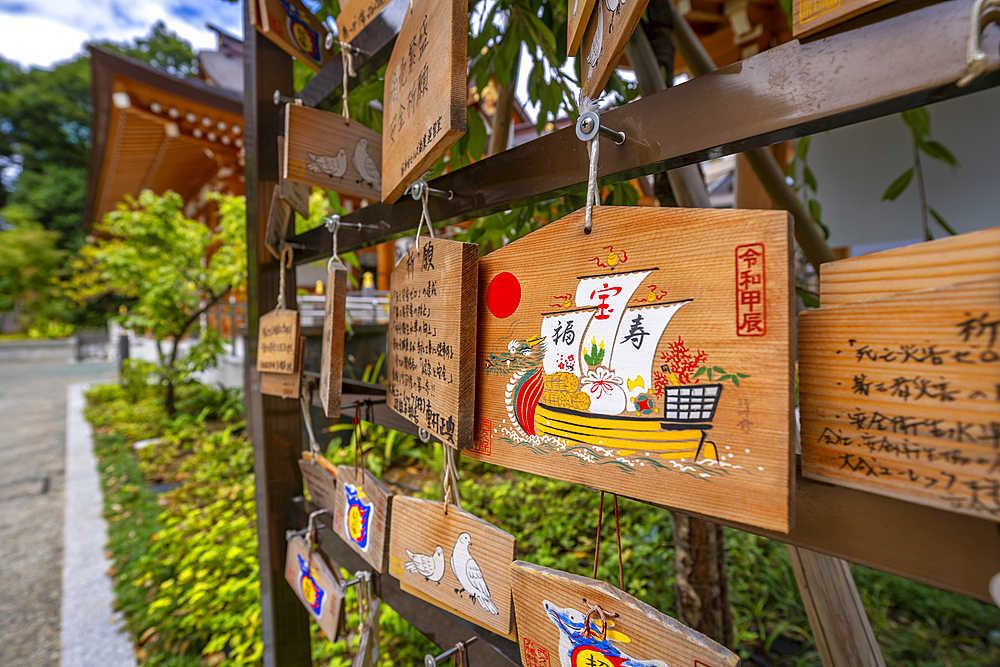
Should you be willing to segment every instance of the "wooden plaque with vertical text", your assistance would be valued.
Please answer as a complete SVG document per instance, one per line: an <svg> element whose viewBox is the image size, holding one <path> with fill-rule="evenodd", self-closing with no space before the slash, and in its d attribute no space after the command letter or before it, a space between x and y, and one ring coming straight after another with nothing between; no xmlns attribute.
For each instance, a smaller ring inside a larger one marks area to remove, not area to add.
<svg viewBox="0 0 1000 667"><path fill-rule="evenodd" d="M340 40L346 42L353 40L369 22L377 16L390 0L345 0L341 5L341 10L336 19Z"/></svg>
<svg viewBox="0 0 1000 667"><path fill-rule="evenodd" d="M601 665L681 665L703 667L737 667L739 657L710 638L686 626L608 583L516 560L511 567L513 594L517 612L517 631L523 665ZM589 632L584 631L587 612L595 605L617 617L608 620L606 628L602 627L598 616L591 616Z"/></svg>
<svg viewBox="0 0 1000 667"><path fill-rule="evenodd" d="M299 314L297 310L275 309L259 317L257 370L263 372L289 374L296 373L296 357L299 334Z"/></svg>
<svg viewBox="0 0 1000 667"><path fill-rule="evenodd" d="M382 172L382 201L392 203L463 135L466 129L468 4L463 0L415 0L410 6L387 65L385 74Z"/></svg>
<svg viewBox="0 0 1000 667"><path fill-rule="evenodd" d="M299 400L301 391L302 371L304 362L305 346L305 337L300 335L296 355L297 366L292 374L271 372L260 372L260 394L276 396L283 398Z"/></svg>
<svg viewBox="0 0 1000 667"><path fill-rule="evenodd" d="M389 407L449 446L461 449L472 445L476 386L475 371L478 245L421 236L420 243L412 245L390 276L390 309L387 366L388 381L387 400Z"/></svg>
<svg viewBox="0 0 1000 667"><path fill-rule="evenodd" d="M400 581L400 588L505 637L512 635L514 614L511 596L510 569L516 550L516 541L513 536L451 504L445 514L444 503L397 495L393 500L393 523L391 535L389 573Z"/></svg>
<svg viewBox="0 0 1000 667"><path fill-rule="evenodd" d="M593 209L593 233L584 234L584 210L577 211L480 259L475 442L464 454L484 461L706 515L782 531L790 530L794 465L791 431L794 416L791 224L786 212L600 206Z"/></svg>

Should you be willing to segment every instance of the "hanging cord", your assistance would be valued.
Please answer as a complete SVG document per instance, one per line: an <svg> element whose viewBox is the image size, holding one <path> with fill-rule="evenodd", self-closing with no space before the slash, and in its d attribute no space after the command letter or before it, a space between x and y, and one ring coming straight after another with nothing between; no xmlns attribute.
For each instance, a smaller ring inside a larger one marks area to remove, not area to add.
<svg viewBox="0 0 1000 667"><path fill-rule="evenodd" d="M590 607L584 619L584 628L582 634L585 638L592 639L596 638L600 642L605 640L607 636L608 625L608 619L618 618L619 614L606 611L598 605L592 605L584 600ZM591 628L591 621L596 616L600 621L600 628L599 633L595 633Z"/></svg>
<svg viewBox="0 0 1000 667"><path fill-rule="evenodd" d="M340 40L339 44L341 52L344 73L343 74L343 107L342 114L346 123L350 123L348 104L348 89L349 79L356 76L353 66L353 59L352 48L350 44Z"/></svg>
<svg viewBox="0 0 1000 667"><path fill-rule="evenodd" d="M419 182L421 189L421 197L422 209L421 218L416 232L415 243L417 250L419 250L419 239L422 228L426 221L429 236L433 239L436 238L432 226L428 208L429 191L426 183L422 178Z"/></svg>
<svg viewBox="0 0 1000 667"><path fill-rule="evenodd" d="M306 531L306 535L310 553L310 556L315 547L318 546L317 533L319 527L315 524L315 520L318 515L325 513L330 513L325 509L319 509L309 514Z"/></svg>
<svg viewBox="0 0 1000 667"><path fill-rule="evenodd" d="M281 250L279 258L279 290L277 300L277 309L281 310L285 309L285 304L286 270L291 268L294 254L292 249L287 244L283 244Z"/></svg>
<svg viewBox="0 0 1000 667"><path fill-rule="evenodd" d="M599 134L595 134L594 138L588 141L589 157L588 183L586 199L585 220L584 230L587 235L592 232L592 207L601 205L600 194L597 183L597 172L599 153ZM578 97L578 109L580 114L591 112L596 113L598 109L597 100L587 97L581 88Z"/></svg>
<svg viewBox="0 0 1000 667"><path fill-rule="evenodd" d="M620 529L617 494L613 494L614 509L616 525L616 532L618 555L619 573L620 589L624 590L623 577L623 566ZM597 532L593 571L593 579L597 578L598 557L600 545L603 515L603 505L605 492L601 491Z"/></svg>
<svg viewBox="0 0 1000 667"><path fill-rule="evenodd" d="M321 454L320 447L314 435L311 417L309 413L308 403L306 397L300 394L300 404L308 436L313 465L317 465L318 456ZM311 391L310 393L309 402L311 402Z"/></svg>
<svg viewBox="0 0 1000 667"><path fill-rule="evenodd" d="M461 501L459 496L458 477L456 460L457 456L456 450L442 443L443 452L442 473L442 481L441 481L444 504L444 511L447 516L449 504L453 504L461 510Z"/></svg>

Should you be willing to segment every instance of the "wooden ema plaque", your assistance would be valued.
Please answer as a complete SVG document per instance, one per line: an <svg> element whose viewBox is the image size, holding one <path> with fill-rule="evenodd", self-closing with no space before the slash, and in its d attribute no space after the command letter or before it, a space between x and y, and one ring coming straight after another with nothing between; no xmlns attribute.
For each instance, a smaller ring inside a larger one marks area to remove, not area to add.
<svg viewBox="0 0 1000 667"><path fill-rule="evenodd" d="M337 489L337 477L329 472L326 468L319 463L306 458L300 458L298 462L304 480L307 486L312 502L319 507L328 511L333 518L335 512Z"/></svg>
<svg viewBox="0 0 1000 667"><path fill-rule="evenodd" d="M511 577L517 614L517 631L523 664L527 667L660 667L681 665L703 667L736 667L740 662L738 656L711 639L607 583L516 560L511 566ZM593 605L619 616L607 619L604 627L599 616L592 614L588 624L587 615Z"/></svg>
<svg viewBox="0 0 1000 667"><path fill-rule="evenodd" d="M510 566L514 559L516 542L513 536L453 505L449 505L447 515L443 503L397 495L393 500L393 524L390 539L390 574L399 580L402 589L446 610L503 636L511 636L513 629L513 612L510 583Z"/></svg>
<svg viewBox="0 0 1000 667"><path fill-rule="evenodd" d="M259 317L257 371L284 374L292 374L296 372L296 357L299 334L299 314L297 310L276 309Z"/></svg>
<svg viewBox="0 0 1000 667"><path fill-rule="evenodd" d="M802 428L802 473L807 477L1000 522L1000 274L984 280L804 312L800 316L800 397Z"/></svg>
<svg viewBox="0 0 1000 667"><path fill-rule="evenodd" d="M264 240L265 247L275 259L279 258L281 246L287 235L289 226L293 216L293 211L290 204L281 196L281 188L280 184L274 187L270 204Z"/></svg>
<svg viewBox="0 0 1000 667"><path fill-rule="evenodd" d="M327 29L300 0L259 0L259 31L283 50L313 70L318 72L334 55L324 47Z"/></svg>
<svg viewBox="0 0 1000 667"><path fill-rule="evenodd" d="M386 572L388 565L388 535L390 531L392 494L372 473L349 466L339 466L337 476L339 487L336 497L333 518L333 527L336 533L359 555L379 573Z"/></svg>
<svg viewBox="0 0 1000 667"><path fill-rule="evenodd" d="M584 28L586 28L589 20L593 13L596 0L568 0L567 50L567 53L572 54L576 53L582 41Z"/></svg>
<svg viewBox="0 0 1000 667"><path fill-rule="evenodd" d="M879 299L906 291L947 286L1000 275L1000 227L939 239L853 258L825 263L821 266L820 301L823 307L865 300Z"/></svg>
<svg viewBox="0 0 1000 667"><path fill-rule="evenodd" d="M310 548L305 538L297 536L289 540L286 556L285 577L309 613L330 641L336 641L344 606L345 591L341 580L334 568L329 567L320 554Z"/></svg>
<svg viewBox="0 0 1000 667"><path fill-rule="evenodd" d="M619 60L648 3L648 0L599 0L582 39L579 57L581 72L581 86L589 98L595 98L600 96Z"/></svg>
<svg viewBox="0 0 1000 667"><path fill-rule="evenodd" d="M284 137L278 136L279 173L279 193L281 198L288 203L291 208L305 218L309 218L309 209L310 187L306 184L293 181L284 178Z"/></svg>
<svg viewBox="0 0 1000 667"><path fill-rule="evenodd" d="M341 5L341 10L336 20L339 31L339 39L346 42L353 40L369 22L375 18L389 2L389 0L345 0Z"/></svg>
<svg viewBox="0 0 1000 667"><path fill-rule="evenodd" d="M785 532L789 531L794 463L790 425L794 414L793 385L790 217L784 212L599 206L593 209L593 233L583 234L584 210L574 213L480 259L476 418L476 441L465 455L492 463L698 513Z"/></svg>
<svg viewBox="0 0 1000 667"><path fill-rule="evenodd" d="M792 0L792 28L794 37L798 38L810 35L831 27L863 13L870 11L889 3L892 0Z"/></svg>
<svg viewBox="0 0 1000 667"><path fill-rule="evenodd" d="M390 279L390 309L387 368L388 376L387 404L395 411L451 447L464 448L472 445L474 423L478 245L421 236L419 244L414 244L392 272Z"/></svg>
<svg viewBox="0 0 1000 667"><path fill-rule="evenodd" d="M286 179L369 200L378 200L382 190L381 168L382 160L382 136L357 121L348 122L340 115L310 107L290 103L285 106L285 132L287 151L281 170Z"/></svg>
<svg viewBox="0 0 1000 667"><path fill-rule="evenodd" d="M276 396L288 399L299 399L301 390L302 372L304 362L305 344L305 337L300 336L296 356L297 362L296 371L290 374L264 372L260 373L260 394Z"/></svg>
<svg viewBox="0 0 1000 667"><path fill-rule="evenodd" d="M347 274L346 268L337 260L329 265L326 292L325 310L322 339L319 394L324 413L330 419L339 417L342 388L343 364L345 333Z"/></svg>
<svg viewBox="0 0 1000 667"><path fill-rule="evenodd" d="M466 127L468 6L464 0L416 0L410 6L387 65L385 77L382 170L382 201L392 203L464 134Z"/></svg>

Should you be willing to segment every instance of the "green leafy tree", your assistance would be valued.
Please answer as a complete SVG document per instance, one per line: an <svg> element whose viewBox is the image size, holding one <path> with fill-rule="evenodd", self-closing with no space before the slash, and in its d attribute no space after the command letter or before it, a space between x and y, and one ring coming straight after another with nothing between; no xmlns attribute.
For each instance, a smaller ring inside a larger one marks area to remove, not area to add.
<svg viewBox="0 0 1000 667"><path fill-rule="evenodd" d="M73 281L80 298L93 298L110 291L133 301L122 321L124 326L149 333L155 341L160 364L156 371L163 389L165 410L171 415L176 412L175 388L193 373L213 367L222 349L221 339L215 330L207 328L185 354L181 356L181 341L195 331L200 317L226 294L244 284L246 275L245 204L243 198L211 195L218 207L218 227L213 230L202 223L184 218L182 197L172 192L159 196L146 189L137 200L129 198L94 228L100 240L81 249L80 272Z"/></svg>
<svg viewBox="0 0 1000 667"><path fill-rule="evenodd" d="M13 312L18 315L22 325L30 329L40 327L39 317L44 314L49 301L58 295L58 276L65 262L65 252L56 247L58 233L46 230L38 224L28 220L15 205L7 208L6 229L0 230L0 312ZM61 326L57 333L66 333L64 323L53 323Z"/></svg>

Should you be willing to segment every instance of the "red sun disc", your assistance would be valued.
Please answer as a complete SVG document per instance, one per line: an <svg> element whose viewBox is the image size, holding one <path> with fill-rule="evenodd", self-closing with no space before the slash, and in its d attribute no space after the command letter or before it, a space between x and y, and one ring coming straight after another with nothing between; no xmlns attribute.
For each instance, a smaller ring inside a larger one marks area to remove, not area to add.
<svg viewBox="0 0 1000 667"><path fill-rule="evenodd" d="M521 287L517 278L511 272L502 272L493 277L488 286L486 297L487 304L490 311L494 316L500 319L506 318L513 314L519 305L521 297Z"/></svg>

